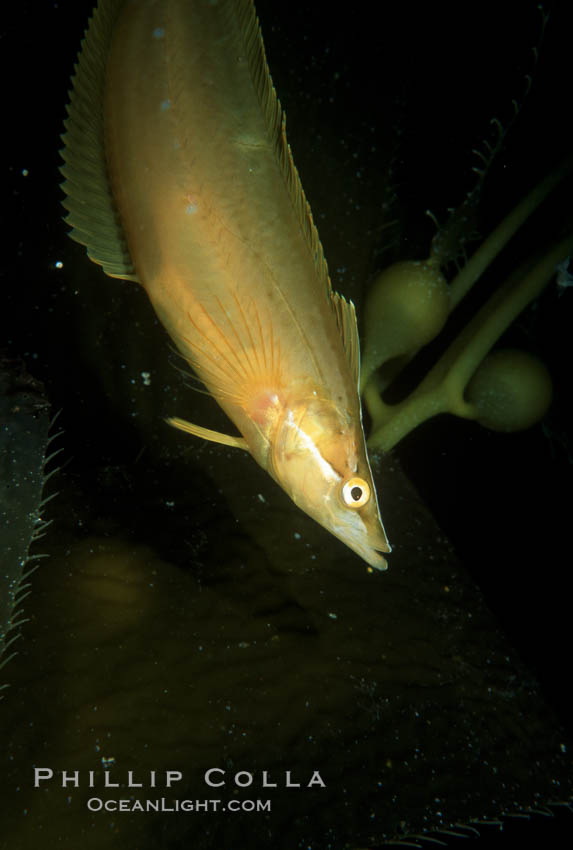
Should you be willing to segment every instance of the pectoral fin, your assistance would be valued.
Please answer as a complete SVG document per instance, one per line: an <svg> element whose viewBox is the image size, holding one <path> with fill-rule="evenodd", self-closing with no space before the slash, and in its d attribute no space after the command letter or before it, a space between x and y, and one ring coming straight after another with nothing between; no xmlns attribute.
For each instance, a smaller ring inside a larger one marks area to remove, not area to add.
<svg viewBox="0 0 573 850"><path fill-rule="evenodd" d="M206 440L229 446L243 449L249 451L248 443L244 438L231 436L190 423L178 417L171 417L166 419L167 423L185 432Z"/></svg>

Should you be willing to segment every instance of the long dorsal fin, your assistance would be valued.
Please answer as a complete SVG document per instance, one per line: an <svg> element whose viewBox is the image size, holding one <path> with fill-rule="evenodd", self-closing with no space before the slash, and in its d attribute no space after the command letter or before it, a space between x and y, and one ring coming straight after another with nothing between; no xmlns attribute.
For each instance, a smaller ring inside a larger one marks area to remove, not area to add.
<svg viewBox="0 0 573 850"><path fill-rule="evenodd" d="M249 451L249 447L247 441L241 437L236 437L192 424L187 421L177 417L171 417L166 419L167 423L180 430L206 440L219 443L225 445L240 448Z"/></svg>
<svg viewBox="0 0 573 850"><path fill-rule="evenodd" d="M106 161L104 134L104 92L107 61L114 27L125 0L100 0L86 31L72 81L73 85L67 110L68 116L65 122L66 131L62 138L64 145L62 152L64 163L60 170L65 179L62 185L66 195L63 205L68 212L66 221L72 228L70 237L86 246L89 259L99 264L109 276L137 280L133 263L130 257L109 183Z"/></svg>
<svg viewBox="0 0 573 850"><path fill-rule="evenodd" d="M272 82L265 54L261 31L252 0L237 0L237 4L252 77L265 117L270 136L294 207L297 211L302 231L305 235L314 262L317 275L324 287L325 297L330 300L333 306L350 366L358 386L360 364L360 345L354 305L333 291L323 250L317 230L312 217L310 206L305 196L286 136L286 119Z"/></svg>
<svg viewBox="0 0 573 850"><path fill-rule="evenodd" d="M341 334L344 347L351 371L358 388L360 381L360 346L357 320L354 305L352 301L348 301L341 295L334 292L332 298L338 325Z"/></svg>
<svg viewBox="0 0 573 850"><path fill-rule="evenodd" d="M302 231L305 235L319 278L324 286L325 295L331 298L333 293L330 281L326 262L316 226L314 224L310 207L306 199L286 135L286 117L282 109L274 88L266 59L261 31L252 0L237 0L236 4L252 79L264 114L269 134L269 138L274 147L292 203L298 215Z"/></svg>

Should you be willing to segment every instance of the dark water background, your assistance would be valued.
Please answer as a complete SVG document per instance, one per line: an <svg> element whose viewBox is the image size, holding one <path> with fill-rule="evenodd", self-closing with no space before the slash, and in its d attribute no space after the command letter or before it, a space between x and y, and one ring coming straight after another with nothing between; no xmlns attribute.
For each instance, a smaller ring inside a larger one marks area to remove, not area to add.
<svg viewBox="0 0 573 850"><path fill-rule="evenodd" d="M570 148L570 10L558 3L552 11L536 65L531 49L540 43L541 17L535 3L522 3L519 15L491 4L461 4L454 13L447 5L429 4L423 9L366 3L334 11L331 4L257 4L273 79L288 117L289 140L321 236L335 287L360 303L370 276L392 258L423 258L434 230L426 208L441 221L475 184L473 149L491 137L493 116L506 126L513 117L512 100L524 101L504 147L493 164L483 190L478 227L484 235ZM123 283L106 280L67 237L60 210L59 141L70 74L91 3L13 5L5 10L2 22L4 176L1 348L24 359L29 370L42 382L64 429L68 505L90 495L84 523L100 516L100 533L111 538L129 522L133 537L159 522L156 512L133 519L133 506L146 484L145 462L150 459L148 489L182 493L176 463L160 466L160 443L175 447L174 435L163 436L157 395L172 394L175 414L195 419L176 405L190 402L176 370L170 368L168 383L148 394L137 377L146 366L144 350L162 351L168 346L138 291ZM488 433L474 424L441 417L410 435L397 450L400 462L481 591L509 641L538 680L548 703L571 729L569 690L571 644L569 527L571 514L571 331L573 288L559 296L554 285L508 332L503 342L540 354L555 381L555 402L544 426L511 436ZM239 560L236 540L211 542L230 527L220 515L228 510L209 474L190 497L193 532L173 540L173 528L153 533L154 548L180 564L198 551L203 581L224 562ZM532 253L543 250L561 222L570 221L570 186L549 203L552 212L528 226L493 273L497 280ZM236 464L236 481L260 474L230 452L228 464ZM209 406L203 424L224 429L224 420ZM534 71L533 83L525 100L526 76ZM360 565L348 555L349 570L360 571ZM328 567L318 562L327 586ZM80 507L69 525L82 521ZM301 559L301 570L317 568Z"/></svg>

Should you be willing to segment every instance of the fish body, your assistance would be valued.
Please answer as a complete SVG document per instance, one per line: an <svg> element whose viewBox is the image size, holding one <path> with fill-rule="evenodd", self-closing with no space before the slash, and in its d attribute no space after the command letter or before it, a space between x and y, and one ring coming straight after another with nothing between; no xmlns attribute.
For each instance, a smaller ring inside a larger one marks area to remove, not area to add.
<svg viewBox="0 0 573 850"><path fill-rule="evenodd" d="M380 551L389 552L367 458L358 391L359 347L354 306L332 290L320 242L286 140L284 118L269 75L256 16L250 0L102 0L91 23L77 69L67 125L64 174L72 236L87 245L90 256L110 275L137 280L145 289L159 317L183 355L243 436L226 437L174 418L172 424L197 435L246 448L301 507L375 567L386 567Z"/></svg>

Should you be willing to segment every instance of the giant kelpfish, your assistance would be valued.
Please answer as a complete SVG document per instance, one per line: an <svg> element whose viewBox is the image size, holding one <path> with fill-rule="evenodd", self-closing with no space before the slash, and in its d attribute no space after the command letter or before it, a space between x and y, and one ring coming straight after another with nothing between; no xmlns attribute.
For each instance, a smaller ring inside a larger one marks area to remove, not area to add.
<svg viewBox="0 0 573 850"><path fill-rule="evenodd" d="M63 139L65 205L72 238L86 246L89 257L110 276L135 281L144 287L157 314L187 362L243 435L228 436L173 417L169 423L198 437L247 450L302 509L362 557L372 567L387 568L382 552L390 552L380 515L364 438L359 391L360 349L354 305L332 289L322 248L286 139L285 120L270 77L257 17L251 0L100 0L86 31L75 72Z"/></svg>

